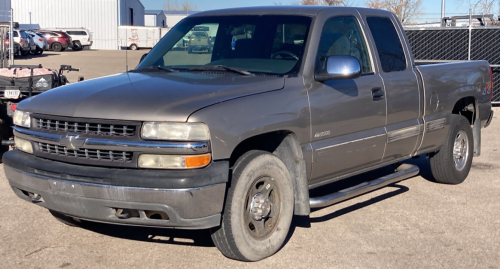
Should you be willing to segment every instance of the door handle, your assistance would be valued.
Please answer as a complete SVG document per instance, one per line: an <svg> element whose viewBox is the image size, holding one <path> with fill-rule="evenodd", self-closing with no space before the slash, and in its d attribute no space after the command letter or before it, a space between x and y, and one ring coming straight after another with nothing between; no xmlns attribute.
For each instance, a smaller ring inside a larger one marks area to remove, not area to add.
<svg viewBox="0 0 500 269"><path fill-rule="evenodd" d="M372 93L373 101L378 101L384 99L385 94L383 89L377 87L372 89Z"/></svg>

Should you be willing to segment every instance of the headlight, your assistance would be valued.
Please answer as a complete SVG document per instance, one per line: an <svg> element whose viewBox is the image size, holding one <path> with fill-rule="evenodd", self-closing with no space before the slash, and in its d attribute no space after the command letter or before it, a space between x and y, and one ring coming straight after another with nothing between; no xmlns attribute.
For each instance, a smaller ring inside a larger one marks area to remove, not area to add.
<svg viewBox="0 0 500 269"><path fill-rule="evenodd" d="M15 143L16 148L27 153L33 154L33 150L31 142L24 139L18 138L19 137L14 137Z"/></svg>
<svg viewBox="0 0 500 269"><path fill-rule="evenodd" d="M143 139L166 140L191 141L206 141L210 140L210 135L208 127L203 123L180 123L158 122L145 122L142 127L141 134Z"/></svg>
<svg viewBox="0 0 500 269"><path fill-rule="evenodd" d="M13 121L15 125L23 127L30 128L31 121L30 114L29 112L25 112L18 110L17 109L14 113Z"/></svg>
<svg viewBox="0 0 500 269"><path fill-rule="evenodd" d="M211 154L195 155L182 156L180 155L161 155L145 154L139 155L138 164L139 168L164 169L189 169L200 168L205 166L209 164L211 160Z"/></svg>

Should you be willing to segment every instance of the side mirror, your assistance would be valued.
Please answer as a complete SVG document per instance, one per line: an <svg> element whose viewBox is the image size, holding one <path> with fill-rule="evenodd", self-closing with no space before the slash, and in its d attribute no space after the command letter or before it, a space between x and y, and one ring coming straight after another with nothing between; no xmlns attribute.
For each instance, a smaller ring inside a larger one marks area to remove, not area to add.
<svg viewBox="0 0 500 269"><path fill-rule="evenodd" d="M149 53L146 53L142 55L139 62L140 64L148 54Z"/></svg>
<svg viewBox="0 0 500 269"><path fill-rule="evenodd" d="M331 56L327 58L326 64L326 68L315 75L315 79L320 82L333 79L353 79L357 78L361 76L361 67L358 59L352 56Z"/></svg>

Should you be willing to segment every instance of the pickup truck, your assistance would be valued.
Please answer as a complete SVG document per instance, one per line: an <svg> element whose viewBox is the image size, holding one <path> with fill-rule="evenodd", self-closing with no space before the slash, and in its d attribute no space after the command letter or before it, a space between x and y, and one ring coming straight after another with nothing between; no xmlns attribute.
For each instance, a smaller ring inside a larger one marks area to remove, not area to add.
<svg viewBox="0 0 500 269"><path fill-rule="evenodd" d="M465 180L471 168L472 157L480 155L481 129L489 125L493 113L491 108L492 76L487 61L477 61L416 65L401 24L395 15L386 11L360 8L322 7L287 7L277 6L230 9L200 12L183 19L146 55L135 69L125 73L60 87L21 102L14 115L15 149L4 154L4 171L14 192L21 198L46 208L58 219L69 225L76 225L82 220L130 225L184 229L209 229L215 245L226 257L244 261L256 261L271 256L282 247L289 232L293 216L308 216L311 210L333 204L417 175L420 168L403 161L419 155L428 155L433 178L439 183L458 184ZM193 29L205 25L217 33L211 54L191 54L171 49ZM342 180L347 183L352 176L386 166L395 168L393 173L321 197L310 197L311 190Z"/></svg>

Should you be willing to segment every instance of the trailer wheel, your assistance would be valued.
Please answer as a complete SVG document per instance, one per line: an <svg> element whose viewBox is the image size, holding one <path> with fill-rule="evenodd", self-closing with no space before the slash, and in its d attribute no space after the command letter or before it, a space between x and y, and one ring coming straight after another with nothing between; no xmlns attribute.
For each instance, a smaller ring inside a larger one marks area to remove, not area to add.
<svg viewBox="0 0 500 269"><path fill-rule="evenodd" d="M53 43L52 45L52 49L57 52L63 51L62 50L62 46L61 44L56 42L57 43Z"/></svg>
<svg viewBox="0 0 500 269"><path fill-rule="evenodd" d="M239 158L233 167L232 179L227 194L221 226L211 230L213 243L226 257L243 261L257 261L273 255L282 247L288 234L293 215L294 203L294 189L292 180L286 166L280 158L267 152L254 150L248 152Z"/></svg>
<svg viewBox="0 0 500 269"><path fill-rule="evenodd" d="M131 44L129 48L131 50L139 50L138 46L135 44Z"/></svg>
<svg viewBox="0 0 500 269"><path fill-rule="evenodd" d="M4 121L0 119L0 140L8 140L9 138L9 130L8 126L4 123ZM0 144L0 163L2 162L2 158L4 153L8 151L9 151L9 146L5 146Z"/></svg>

